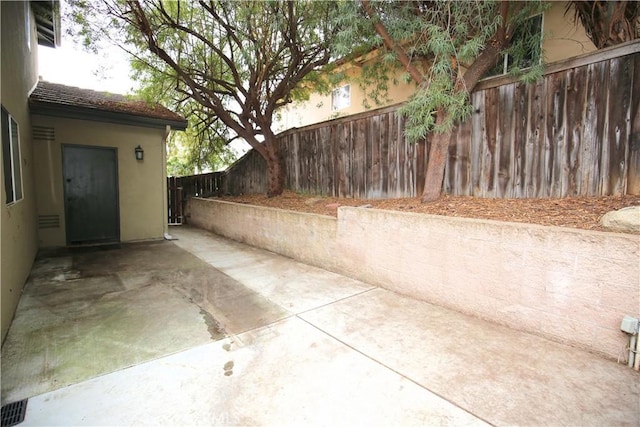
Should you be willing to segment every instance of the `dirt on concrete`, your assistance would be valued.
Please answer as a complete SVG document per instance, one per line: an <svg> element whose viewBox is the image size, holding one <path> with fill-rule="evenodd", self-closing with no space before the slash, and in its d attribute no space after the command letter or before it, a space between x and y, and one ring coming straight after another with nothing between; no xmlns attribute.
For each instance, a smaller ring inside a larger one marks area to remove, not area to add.
<svg viewBox="0 0 640 427"><path fill-rule="evenodd" d="M227 201L304 212L336 216L338 206L366 206L372 208L427 214L527 223L551 226L558 226L592 230L605 231L600 222L601 217L608 212L630 206L640 205L640 196L571 197L567 198L527 199L489 199L473 197L444 195L439 200L429 203L422 203L419 198L367 199L324 197L297 193L285 190L282 195L270 198L263 194L258 194L235 196L225 196L220 199Z"/></svg>

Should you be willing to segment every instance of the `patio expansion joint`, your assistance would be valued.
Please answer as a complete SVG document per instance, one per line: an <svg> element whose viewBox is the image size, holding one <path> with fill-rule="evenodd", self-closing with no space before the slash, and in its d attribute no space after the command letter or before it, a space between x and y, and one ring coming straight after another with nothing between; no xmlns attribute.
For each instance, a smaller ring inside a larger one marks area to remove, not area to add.
<svg viewBox="0 0 640 427"><path fill-rule="evenodd" d="M476 418L489 425L494 426L495 424L479 415L466 408L461 406L457 403L417 381L379 360L362 351L341 339L300 316L300 315L305 313L301 313L295 316L317 330L356 352L377 364L407 380L434 395ZM345 298L337 301L340 301L346 299L372 291L374 288L373 288ZM305 312L309 312L316 309L312 309ZM326 306L334 303L330 303L325 305Z"/></svg>
<svg viewBox="0 0 640 427"><path fill-rule="evenodd" d="M357 297L378 289L378 287L371 285L371 288L349 295L342 297L315 307L293 314L294 316L298 317L307 313L329 306L333 304L347 300L351 298Z"/></svg>

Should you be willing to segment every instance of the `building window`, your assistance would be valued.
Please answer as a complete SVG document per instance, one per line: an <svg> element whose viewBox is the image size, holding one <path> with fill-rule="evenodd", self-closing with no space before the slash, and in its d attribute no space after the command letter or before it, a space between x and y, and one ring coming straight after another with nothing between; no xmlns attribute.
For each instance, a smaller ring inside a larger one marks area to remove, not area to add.
<svg viewBox="0 0 640 427"><path fill-rule="evenodd" d="M6 196L6 203L10 204L21 200L23 196L22 191L21 158L18 125L12 116L3 108L1 110L1 129L3 157L3 167L4 181Z"/></svg>
<svg viewBox="0 0 640 427"><path fill-rule="evenodd" d="M337 88L332 91L332 111L335 111L346 108L350 106L350 85L347 85Z"/></svg>
<svg viewBox="0 0 640 427"><path fill-rule="evenodd" d="M518 55L511 53L503 56L494 69L489 72L487 76L495 76L507 74L510 68L515 65L521 69L527 68L540 63L542 54L542 34L543 14L538 14L524 21L522 25L514 31L511 45L522 45L524 49L519 49Z"/></svg>

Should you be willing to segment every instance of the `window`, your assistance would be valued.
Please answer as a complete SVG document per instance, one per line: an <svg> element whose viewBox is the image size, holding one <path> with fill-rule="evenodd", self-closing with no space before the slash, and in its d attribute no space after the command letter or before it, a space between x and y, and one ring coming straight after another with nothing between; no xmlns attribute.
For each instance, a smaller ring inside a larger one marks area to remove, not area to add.
<svg viewBox="0 0 640 427"><path fill-rule="evenodd" d="M332 111L335 111L346 108L350 106L350 85L347 85L337 88L332 91Z"/></svg>
<svg viewBox="0 0 640 427"><path fill-rule="evenodd" d="M542 45L542 14L533 16L522 23L521 26L515 30L513 35L511 45L517 53L508 53L502 57L494 69L489 72L487 76L494 76L506 74L512 66L516 65L521 69L530 67L539 63L541 59Z"/></svg>
<svg viewBox="0 0 640 427"><path fill-rule="evenodd" d="M22 187L21 164L20 146L19 139L18 124L6 110L2 107L1 112L1 128L3 159L3 167L4 181L6 196L6 203L10 204L22 199Z"/></svg>

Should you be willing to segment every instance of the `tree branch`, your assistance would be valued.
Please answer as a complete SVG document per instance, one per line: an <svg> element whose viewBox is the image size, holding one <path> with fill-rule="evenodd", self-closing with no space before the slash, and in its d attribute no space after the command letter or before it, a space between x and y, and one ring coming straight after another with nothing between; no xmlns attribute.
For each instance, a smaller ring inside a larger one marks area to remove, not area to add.
<svg viewBox="0 0 640 427"><path fill-rule="evenodd" d="M502 0L500 6L501 25L498 28L495 37L487 45L482 52L469 67L463 76L462 81L463 87L456 87L457 91L463 89L469 93L473 91L478 82L496 63L501 51L510 43L513 30L509 28L508 24L509 8L509 0Z"/></svg>
<svg viewBox="0 0 640 427"><path fill-rule="evenodd" d="M361 3L366 13L373 23L375 30L381 37L386 48L395 52L400 62L409 74L418 85L422 84L424 82L424 78L421 72L413 64L403 48L396 43L388 32L386 28L371 6L370 0L361 0Z"/></svg>

